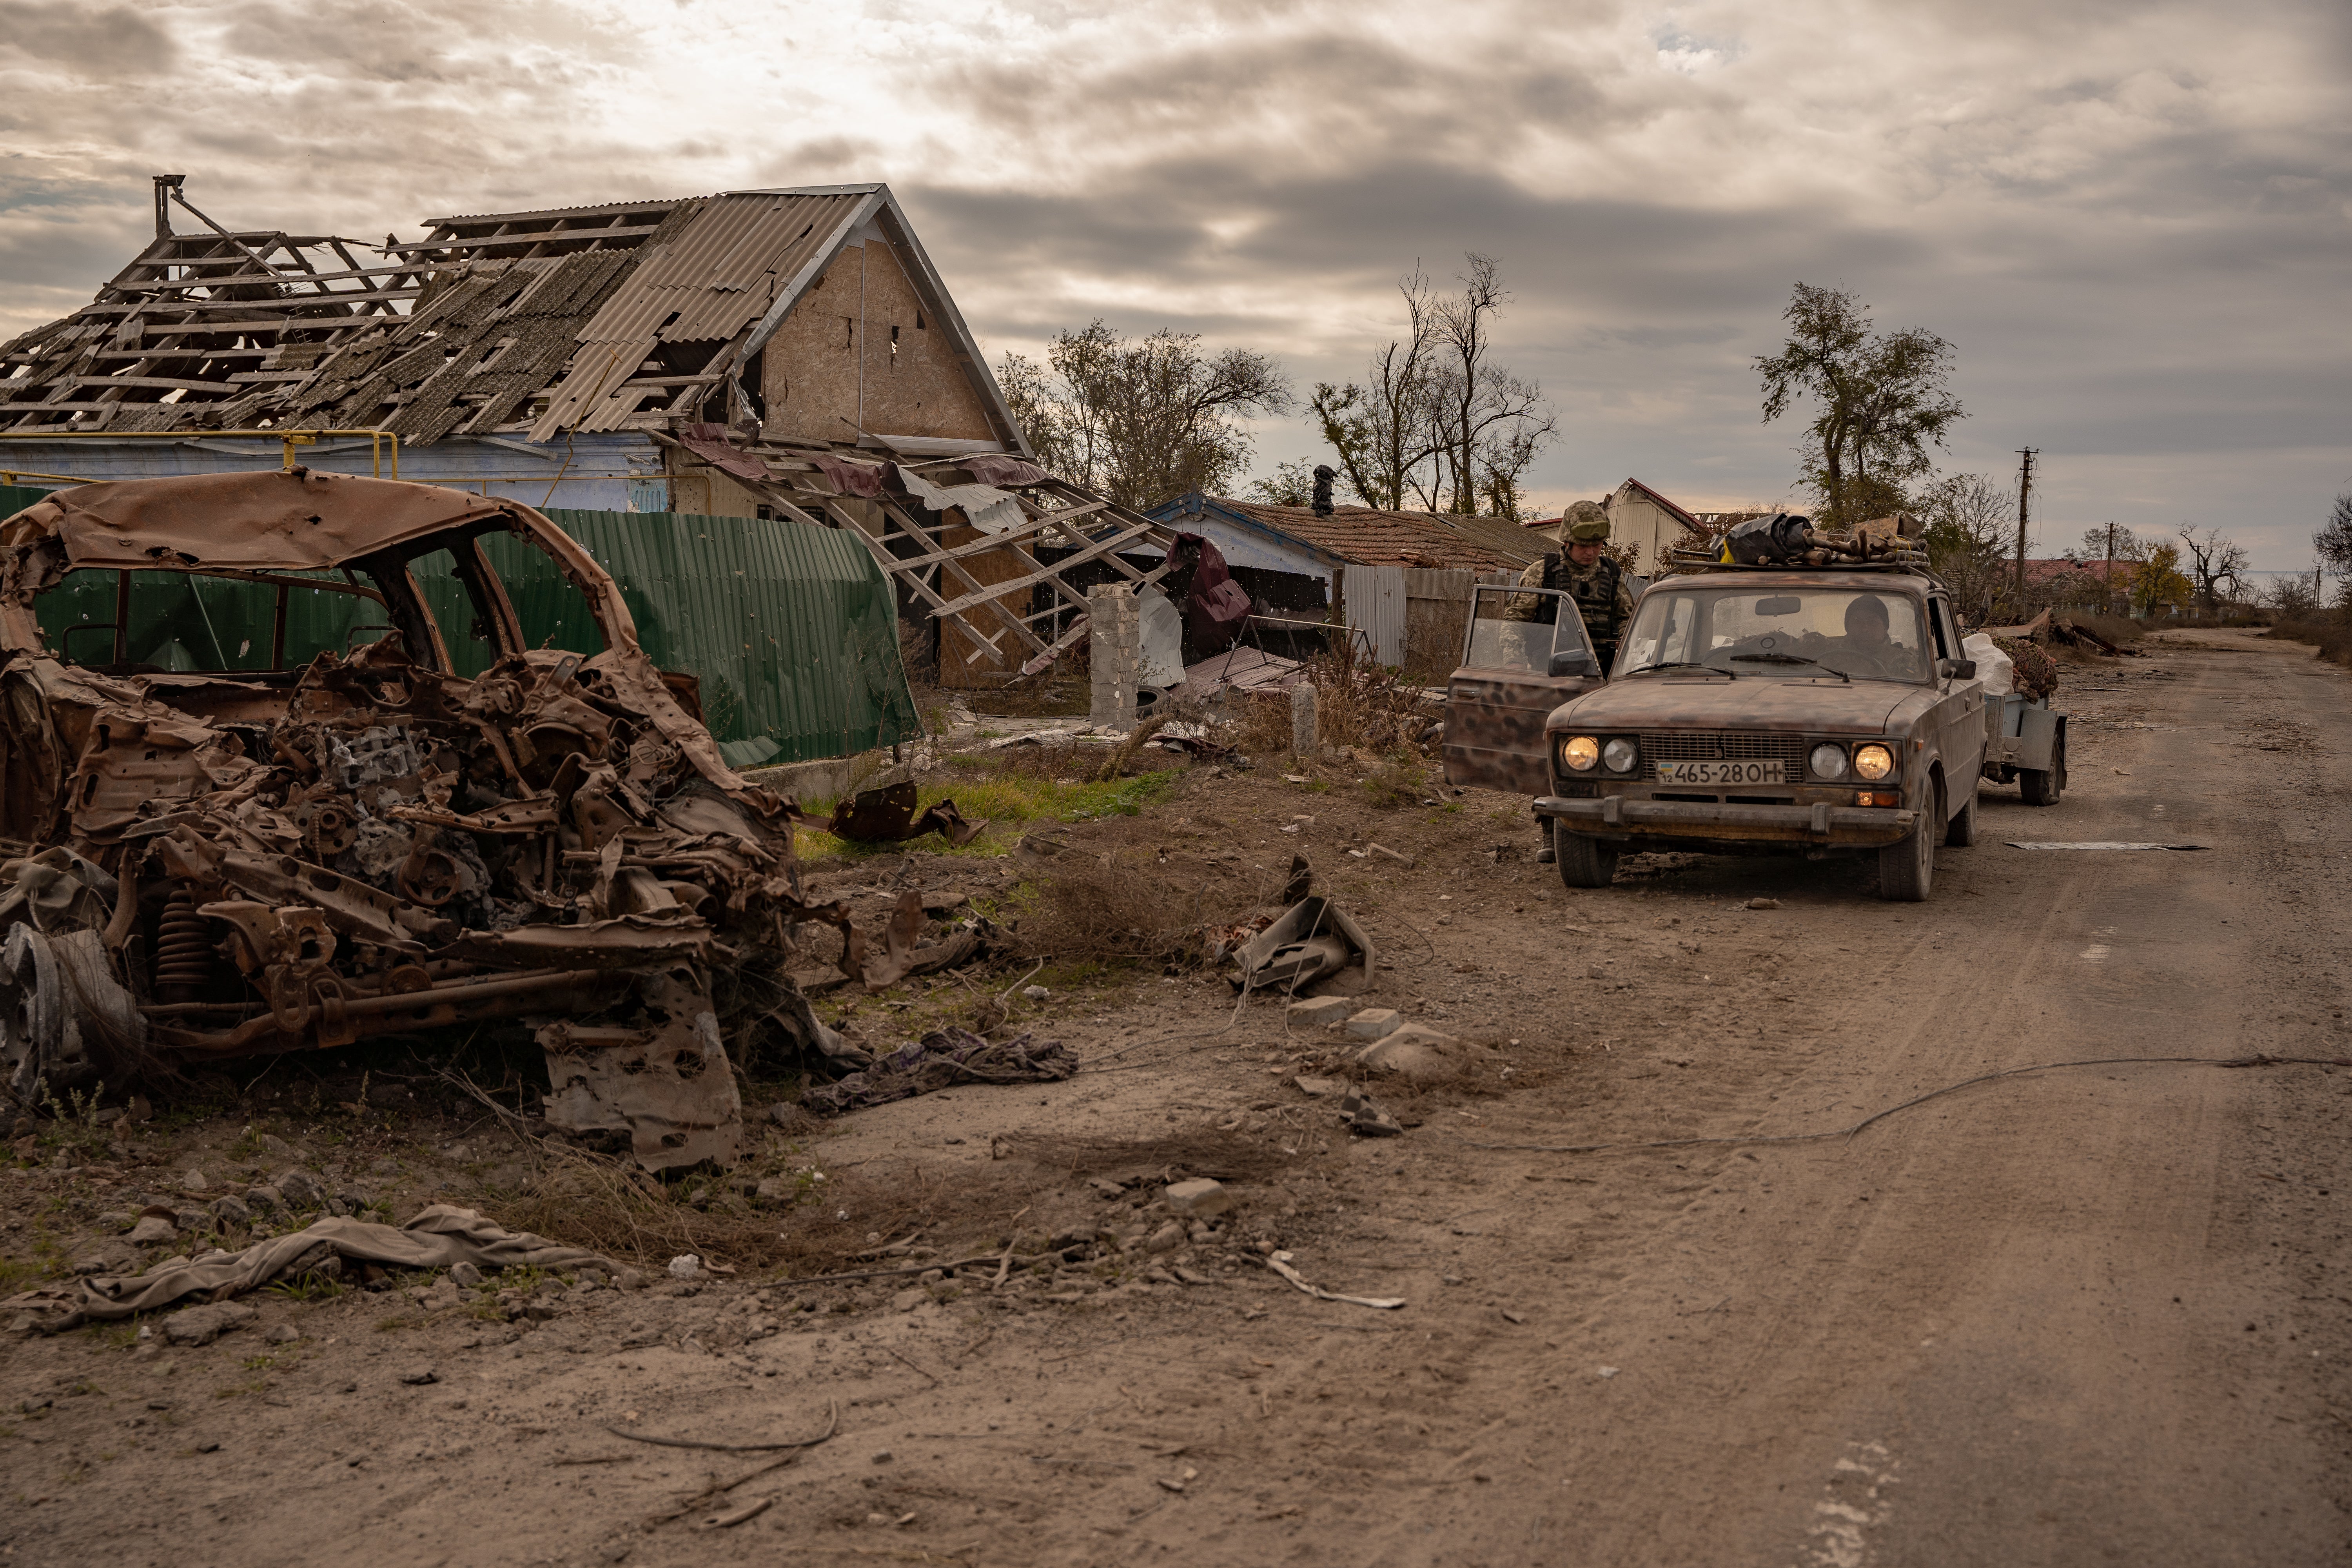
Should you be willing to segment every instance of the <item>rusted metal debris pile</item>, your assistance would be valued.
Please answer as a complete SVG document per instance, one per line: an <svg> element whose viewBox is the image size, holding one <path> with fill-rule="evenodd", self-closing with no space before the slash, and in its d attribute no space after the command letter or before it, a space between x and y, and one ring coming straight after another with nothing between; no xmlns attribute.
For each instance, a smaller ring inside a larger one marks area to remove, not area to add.
<svg viewBox="0 0 2352 1568"><path fill-rule="evenodd" d="M817 1022L786 968L803 922L838 926L842 973L883 984L942 955L923 943L919 900L870 952L842 905L807 902L791 841L798 806L732 772L690 707L693 684L652 667L613 580L544 517L518 502L296 469L65 489L0 526L0 831L12 843L0 875L0 1065L22 1100L198 1063L502 1018L533 1025L550 1069L546 1120L571 1131L625 1133L640 1162L656 1169L733 1159L742 1122L728 1040L859 1058ZM181 673L125 660L76 665L45 640L34 600L75 570L131 574L159 568L279 587L280 641L288 583L310 591L338 572L392 629L343 658L331 648L296 667ZM507 532L543 550L589 602L606 646L593 657L527 649L478 537ZM458 676L409 562L449 550L496 655L478 679ZM923 825L963 834L951 808Z"/></svg>

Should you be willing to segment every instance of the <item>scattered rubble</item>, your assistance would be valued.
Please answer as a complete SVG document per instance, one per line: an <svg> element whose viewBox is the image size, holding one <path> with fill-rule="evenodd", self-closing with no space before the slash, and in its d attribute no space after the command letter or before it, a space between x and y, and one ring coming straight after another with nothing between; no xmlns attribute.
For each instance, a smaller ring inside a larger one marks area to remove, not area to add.
<svg viewBox="0 0 2352 1568"><path fill-rule="evenodd" d="M1076 1058L1057 1041L1034 1042L1030 1032L996 1043L961 1028L951 1027L930 1034L831 1084L810 1089L802 1096L802 1104L821 1114L833 1115L901 1100L960 1083L1060 1082L1076 1071Z"/></svg>

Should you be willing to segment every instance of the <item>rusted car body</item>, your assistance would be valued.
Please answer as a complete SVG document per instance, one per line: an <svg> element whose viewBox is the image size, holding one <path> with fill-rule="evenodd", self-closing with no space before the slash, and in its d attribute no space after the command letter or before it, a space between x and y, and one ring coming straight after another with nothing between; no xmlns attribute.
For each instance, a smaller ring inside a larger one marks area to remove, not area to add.
<svg viewBox="0 0 2352 1568"><path fill-rule="evenodd" d="M1550 779L1544 724L1556 708L1602 685L1604 678L1573 600L1559 591L1484 586L1475 589L1461 664L1449 677L1442 742L1444 778L1449 784L1495 789L1531 796L1548 794Z"/></svg>
<svg viewBox="0 0 2352 1568"><path fill-rule="evenodd" d="M1630 624L1610 686L1562 707L1547 724L1550 789L1534 808L1551 822L1560 876L1571 886L1606 886L1625 850L1792 851L1814 858L1876 853L1882 897L1915 901L1929 896L1935 847L1971 843L1987 738L1983 693L1961 646L1948 595L1934 577L1911 569L1740 569L1727 567L1653 583ZM1854 631L1876 617L1891 631L1874 642Z"/></svg>
<svg viewBox="0 0 2352 1568"><path fill-rule="evenodd" d="M733 1157L741 1115L721 1027L819 1031L781 960L804 920L841 925L845 970L863 957L843 910L804 903L791 840L795 805L733 773L689 704L694 683L652 667L615 584L575 542L531 507L451 489L293 469L83 486L59 491L0 523L0 828L9 866L0 873L0 1062L19 1098L185 1064L505 1017L534 1025L550 1068L547 1120L572 1131L624 1133L639 1160L655 1169ZM480 541L495 532L543 551L581 596L601 652L532 650ZM255 636L205 640L213 668L178 642L149 649L132 608L141 595L187 595L213 631L229 598L258 610ZM310 647L289 630L289 602L333 595L342 646ZM438 572L439 617L419 575L428 555Z"/></svg>

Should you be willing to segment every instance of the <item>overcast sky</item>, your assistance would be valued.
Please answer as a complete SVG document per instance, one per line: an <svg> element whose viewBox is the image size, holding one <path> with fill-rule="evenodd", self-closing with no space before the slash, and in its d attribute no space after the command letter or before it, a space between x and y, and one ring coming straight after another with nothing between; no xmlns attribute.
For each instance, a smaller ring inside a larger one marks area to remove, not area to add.
<svg viewBox="0 0 2352 1568"><path fill-rule="evenodd" d="M758 0L0 0L0 326L9 332L68 311L134 253L150 229L148 174L186 173L190 199L225 223L411 237L425 216L779 184L888 180L992 356L1099 316L1134 333L1169 325L1277 354L1299 385L1349 376L1397 325L1393 279L1417 262L1443 277L1472 248L1497 256L1516 300L1499 326L1505 360L1543 383L1563 430L1532 487L1546 506L1602 493L1631 474L1697 510L1780 498L1792 479L1791 425L1761 426L1751 357L1777 347L1778 313L1797 279L1858 290L1885 326L1927 326L1954 342L1966 407L1948 466L2013 477L2016 447L2040 447L2046 487L2035 534L2053 551L2109 519L2151 531L2214 521L2247 542L2264 568L2307 565L2310 532L2352 474L2352 12L2343 0L2127 5L2101 0L1646 5L1583 0L1533 4L762 4ZM1258 468L1315 451L1303 423L1264 427Z"/></svg>

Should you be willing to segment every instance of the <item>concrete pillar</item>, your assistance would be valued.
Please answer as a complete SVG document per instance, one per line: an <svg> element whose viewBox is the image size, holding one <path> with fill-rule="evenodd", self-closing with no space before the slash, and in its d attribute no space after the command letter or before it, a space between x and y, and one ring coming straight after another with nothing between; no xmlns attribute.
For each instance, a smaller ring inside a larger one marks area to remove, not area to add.
<svg viewBox="0 0 2352 1568"><path fill-rule="evenodd" d="M1312 684L1302 681L1290 689L1294 754L1304 760L1319 754L1318 693Z"/></svg>
<svg viewBox="0 0 2352 1568"><path fill-rule="evenodd" d="M1089 590L1089 656L1091 688L1090 721L1098 726L1130 731L1136 725L1140 663L1140 609L1129 585L1106 583Z"/></svg>

